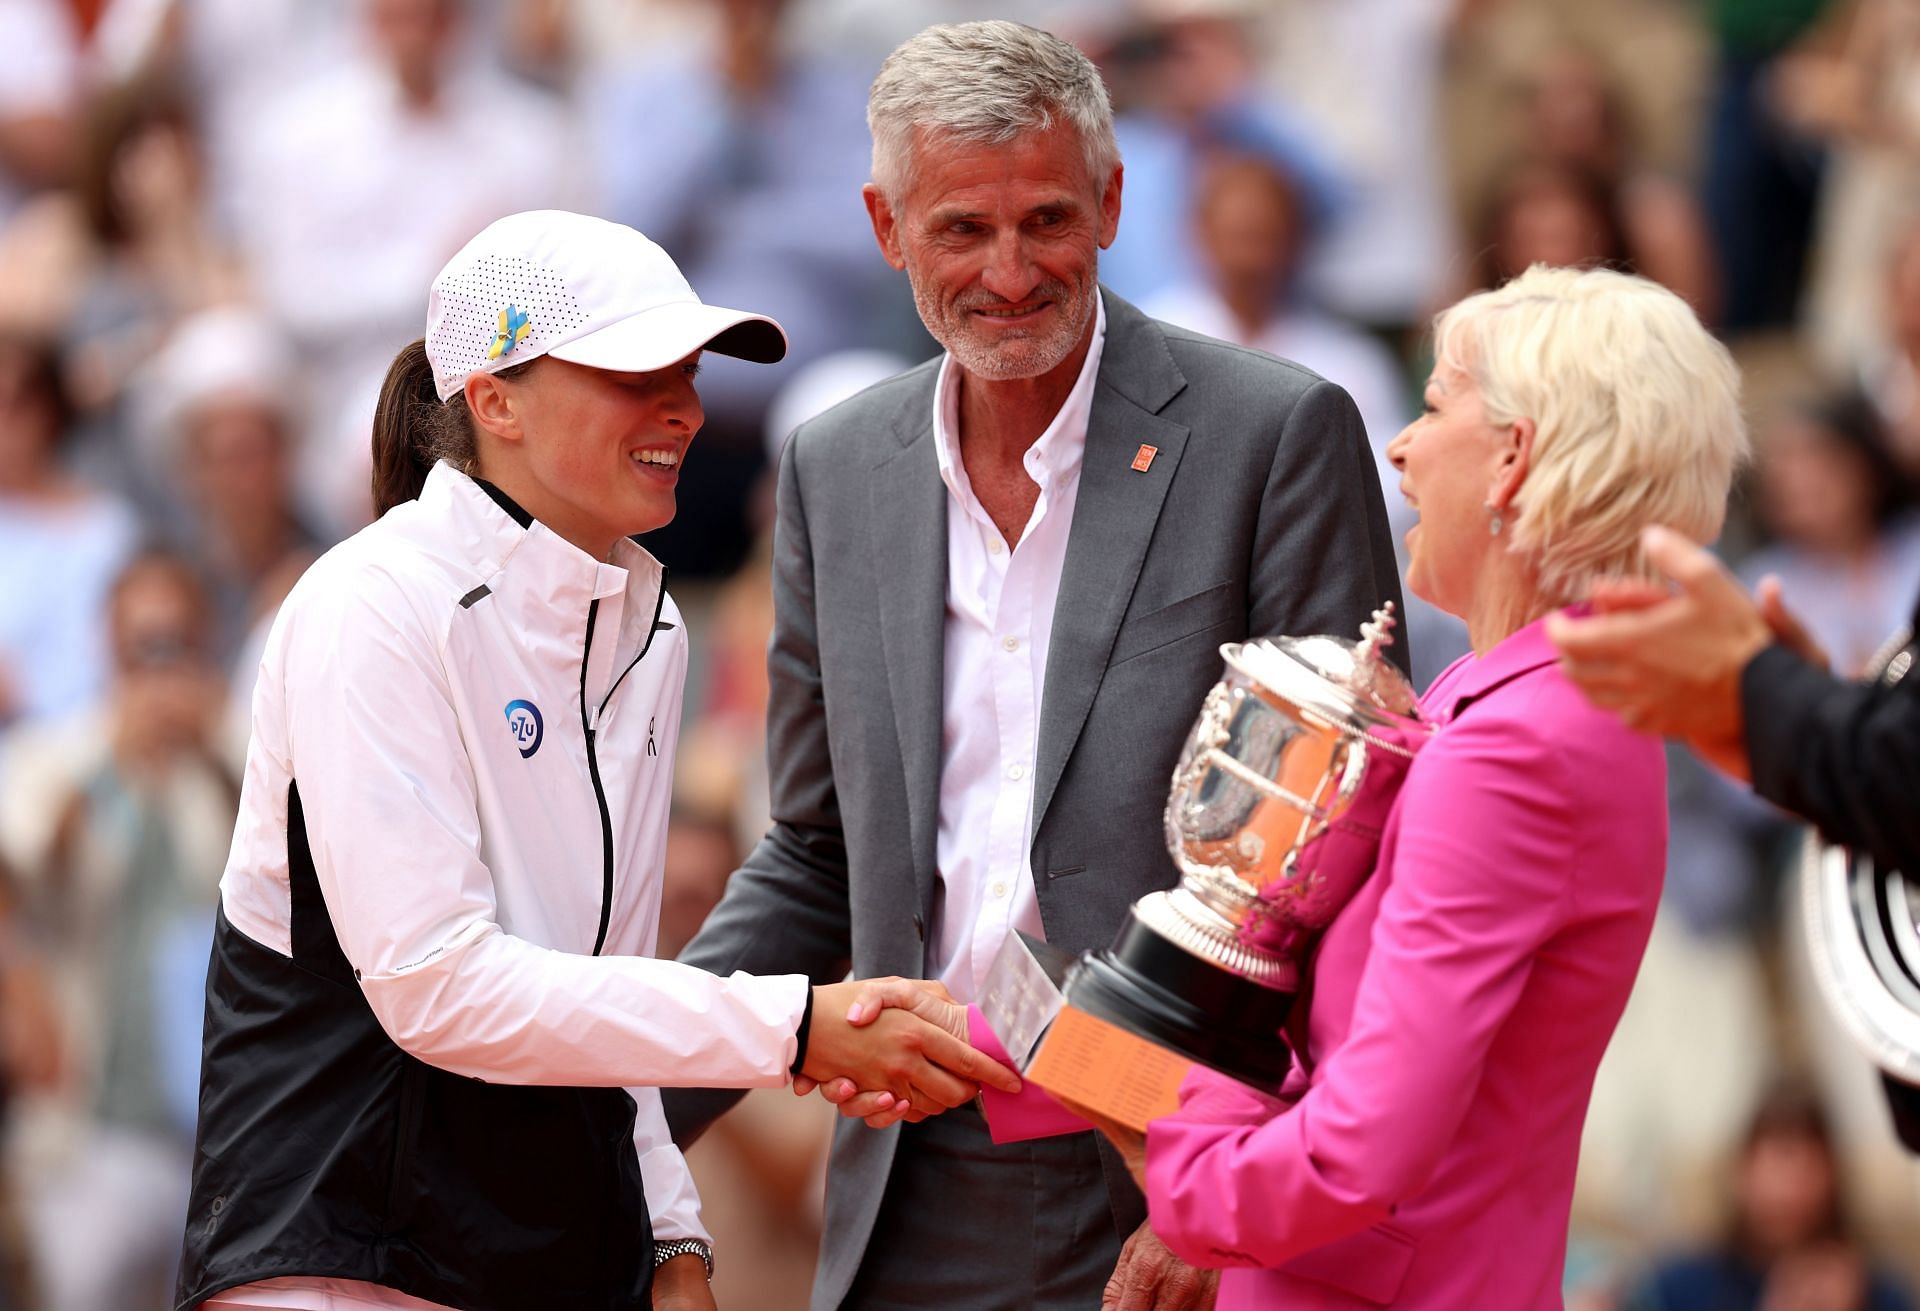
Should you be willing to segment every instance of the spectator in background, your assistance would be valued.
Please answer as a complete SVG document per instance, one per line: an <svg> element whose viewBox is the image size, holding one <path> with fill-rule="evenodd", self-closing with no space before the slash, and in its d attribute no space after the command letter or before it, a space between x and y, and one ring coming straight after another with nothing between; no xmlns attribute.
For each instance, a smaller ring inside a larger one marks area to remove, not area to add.
<svg viewBox="0 0 1920 1311"><path fill-rule="evenodd" d="M324 544L293 502L294 418L289 401L296 381L290 359L269 323L252 311L236 308L208 311L181 324L147 373L162 459L190 513L185 547L209 579L214 617L215 653L226 669L254 626L272 611Z"/></svg>
<svg viewBox="0 0 1920 1311"><path fill-rule="evenodd" d="M1909 1311L1915 1304L1888 1277L1869 1262L1844 1213L1839 1171L1825 1117L1811 1094L1797 1087L1780 1087L1763 1099L1748 1131L1732 1177L1732 1215L1725 1237L1713 1249L1669 1258L1659 1265L1628 1303L1632 1311Z"/></svg>
<svg viewBox="0 0 1920 1311"><path fill-rule="evenodd" d="M1920 481L1920 220L1906 226L1890 249L1887 262L1885 320L1881 348L1867 356L1861 368L1861 379L1884 425L1890 453L1909 482Z"/></svg>
<svg viewBox="0 0 1920 1311"><path fill-rule="evenodd" d="M173 325L187 314L239 295L245 281L235 254L217 239L207 208L205 165L193 102L177 83L152 76L106 88L91 103L85 118L77 191L94 251L93 263L69 324L70 376L78 409L89 413L112 410L133 373L161 344Z"/></svg>
<svg viewBox="0 0 1920 1311"><path fill-rule="evenodd" d="M86 108L76 182L76 222L84 241L72 278L72 309L61 327L68 383L78 418L72 463L88 480L126 496L153 530L178 530L181 508L167 487L166 472L127 438L136 417L125 404L127 387L181 317L239 293L246 280L233 251L215 235L206 206L205 168L193 104L181 87L155 75L103 89Z"/></svg>
<svg viewBox="0 0 1920 1311"><path fill-rule="evenodd" d="M753 533L746 506L762 470L760 430L775 391L794 369L833 351L919 340L933 353L905 294L875 255L859 192L869 175L870 146L864 111L873 64L846 53L804 53L791 0L722 0L710 6L712 23L600 67L582 91L583 112L608 216L631 225L680 254L689 281L704 299L757 305L786 325L794 348L786 361L772 368L709 362L700 383L707 416L702 458L683 469L679 491L683 512L647 544L683 576L723 578L739 565Z"/></svg>
<svg viewBox="0 0 1920 1311"><path fill-rule="evenodd" d="M46 1108L27 1186L27 1210L39 1256L46 1311L163 1306L172 1273L186 1198L194 1103L170 1069L197 1051L204 972L181 971L181 958L203 963L210 940L212 911L238 799L238 778L217 747L226 692L212 652L212 614L207 595L190 567L178 557L148 554L134 560L113 585L108 612L114 678L93 733L68 758L21 762L63 777L47 781L56 824L30 872L36 906L51 943L67 1008L66 1039L77 1054L62 1108ZM65 1133L50 1131L64 1117Z"/></svg>
<svg viewBox="0 0 1920 1311"><path fill-rule="evenodd" d="M1784 119L1769 83L1779 57L1820 15L1829 0L1713 0L1706 7L1719 57L1708 117L1703 202L1722 289L1721 330L1728 334L1793 325L1798 310L1824 162L1819 142L1802 135Z"/></svg>
<svg viewBox="0 0 1920 1311"><path fill-rule="evenodd" d="M1604 181L1581 167L1524 160L1513 165L1492 189L1481 217L1475 249L1480 261L1474 286L1493 289L1537 264L1574 268L1602 266L1628 270L1636 266L1619 215L1616 196Z"/></svg>
<svg viewBox="0 0 1920 1311"><path fill-rule="evenodd" d="M0 50L6 51L6 75L0 78L0 228L6 224L29 192L63 181L71 168L73 115L77 99L79 72L78 36L67 6L56 0L0 0Z"/></svg>
<svg viewBox="0 0 1920 1311"><path fill-rule="evenodd" d="M1365 425L1383 490L1398 487L1399 475L1385 456L1386 447L1412 415L1407 386L1390 351L1378 340L1307 304L1298 285L1302 257L1316 231L1296 181L1278 161L1256 155L1219 153L1202 168L1193 206L1192 228L1203 273L1194 281L1174 286L1149 299L1143 308L1152 316L1297 363L1344 387L1355 401ZM1423 685L1469 648L1463 624L1410 595L1406 615L1417 687ZM1404 552L1403 534L1418 517L1390 490L1386 499L1398 551Z"/></svg>
<svg viewBox="0 0 1920 1311"><path fill-rule="evenodd" d="M1342 385L1355 400L1374 448L1383 488L1396 484L1398 475L1384 457L1385 448L1411 415L1410 390L1390 352L1374 339L1306 303L1298 282L1302 256L1315 233L1311 209L1295 179L1278 160L1222 151L1201 166L1191 206L1190 229L1199 269L1195 279L1172 286L1145 301L1141 308L1155 317L1296 362Z"/></svg>
<svg viewBox="0 0 1920 1311"><path fill-rule="evenodd" d="M0 1129L11 1131L12 1109L20 1095L31 1095L56 1085L62 1076L66 1050L56 1015L41 947L20 903L18 879L4 859L0 859ZM14 1170L9 1163L0 1167L0 1311L37 1311L39 1302Z"/></svg>
<svg viewBox="0 0 1920 1311"><path fill-rule="evenodd" d="M1825 146L1817 228L1799 334L1826 368L1844 372L1878 347L1886 300L1886 253L1913 218L1916 190L1920 188L1920 7L1903 0L1851 0L1828 5L1828 16L1777 60L1769 76L1768 99L1791 130Z"/></svg>
<svg viewBox="0 0 1920 1311"><path fill-rule="evenodd" d="M240 158L263 113L291 88L352 57L361 0L80 0L98 5L100 16L89 51L95 74L106 84L161 78L191 91L204 154L209 204L217 230L231 233L239 212Z"/></svg>
<svg viewBox="0 0 1920 1311"><path fill-rule="evenodd" d="M698 800L690 805L676 796L669 818L669 828L663 859L663 889L658 943L662 959L681 950L691 940L719 900L742 853L734 840L730 816L725 812L725 793L696 785L691 790ZM676 777L675 790L678 795L689 791L681 777Z"/></svg>
<svg viewBox="0 0 1920 1311"><path fill-rule="evenodd" d="M105 676L99 621L109 584L131 551L139 531L134 515L121 501L85 487L65 472L59 455L72 420L53 351L47 344L16 336L0 336L0 726L13 719L60 715L75 711L97 694Z"/></svg>
<svg viewBox="0 0 1920 1311"><path fill-rule="evenodd" d="M594 135L594 156L610 216L634 226L671 249L684 250L688 276L702 296L724 300L728 287L751 281L757 300L793 318L795 347L816 356L860 340L883 282L872 270L871 237L862 227L859 188L868 179L869 145L865 124L867 65L794 55L789 0L718 0L714 23L706 31L602 70L587 93L587 118ZM756 429L767 399L791 369L760 369L752 414ZM645 132L648 148L635 150L636 134Z"/></svg>
<svg viewBox="0 0 1920 1311"><path fill-rule="evenodd" d="M421 287L469 234L501 214L550 206L579 206L575 148L568 119L557 104L464 55L462 36L463 0L355 0L366 53L320 69L283 88L248 122L238 177L238 235L267 309L289 336L309 375L343 378L377 373L418 329ZM317 419L324 425L338 419L323 403Z"/></svg>
<svg viewBox="0 0 1920 1311"><path fill-rule="evenodd" d="M1637 272L1680 294L1710 326L1716 319L1719 297L1713 260L1700 207L1687 186L1639 164L1620 90L1596 55L1576 45L1561 46L1536 63L1523 90L1523 150L1527 159L1589 180L1590 187L1607 195L1622 246Z"/></svg>
<svg viewBox="0 0 1920 1311"><path fill-rule="evenodd" d="M1172 288L1204 280L1203 265L1193 240L1192 203L1211 154L1222 150L1280 161L1293 183L1294 197L1313 226L1320 226L1337 205L1341 191L1332 166L1308 129L1259 84L1259 42L1254 7L1242 0L1147 0L1135 25L1118 29L1098 57L1113 90L1116 139L1127 168L1127 222L1102 260L1102 283L1140 303Z"/></svg>
<svg viewBox="0 0 1920 1311"><path fill-rule="evenodd" d="M0 329L55 337L68 310L78 245L72 230L71 208L59 191L72 172L73 126L80 93L80 37L71 6L59 0L0 0Z"/></svg>
<svg viewBox="0 0 1920 1311"><path fill-rule="evenodd" d="M748 276L740 261L775 267L777 255L826 266L810 276L825 282L835 270L852 275L857 289L833 298L840 313L866 308L875 295L864 249L839 230L859 205L845 193L865 181L869 170L865 112L866 66L849 58L803 53L792 0L718 0L709 23L603 70L591 91L598 161L610 207L659 231L661 240L689 246L697 267L723 279ZM633 133L643 126L658 137L657 149L638 155L629 148ZM834 319L824 324L844 341L849 324Z"/></svg>
<svg viewBox="0 0 1920 1311"><path fill-rule="evenodd" d="M1859 396L1841 395L1790 410L1765 430L1758 446L1757 501L1761 521L1775 542L1747 559L1737 571L1751 589L1766 575L1776 576L1802 622L1829 657L1836 677L1859 677L1871 657L1907 619L1920 588L1920 525L1911 514L1907 484L1889 453L1871 405Z"/></svg>
<svg viewBox="0 0 1920 1311"><path fill-rule="evenodd" d="M1344 205L1306 272L1311 289L1326 308L1408 346L1424 331L1428 318L1447 297L1456 246L1452 208L1443 183L1450 149L1443 137L1440 100L1449 43L1462 12L1488 7L1488 0L1321 0L1255 6L1274 35L1266 48L1261 84L1296 113L1341 180Z"/></svg>

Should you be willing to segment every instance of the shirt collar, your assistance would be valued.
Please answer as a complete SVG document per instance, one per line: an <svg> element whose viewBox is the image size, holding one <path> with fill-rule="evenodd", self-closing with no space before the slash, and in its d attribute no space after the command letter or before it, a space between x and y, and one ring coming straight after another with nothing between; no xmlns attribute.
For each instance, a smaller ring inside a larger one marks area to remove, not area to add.
<svg viewBox="0 0 1920 1311"><path fill-rule="evenodd" d="M1066 481L1076 476L1083 457L1093 389L1103 353L1107 321L1103 296L1095 294L1096 312L1092 341L1075 384L1045 430L1029 450L1027 458L1030 471L1035 460L1043 461L1049 482ZM933 424L938 466L941 478L952 495L964 504L972 500L971 488L959 450L959 371L950 351L941 361L933 401Z"/></svg>
<svg viewBox="0 0 1920 1311"><path fill-rule="evenodd" d="M1484 655L1464 657L1435 681L1423 703L1424 712L1439 723L1447 723L1457 717L1470 703L1518 677L1557 662L1558 653L1546 634L1545 617L1509 635Z"/></svg>
<svg viewBox="0 0 1920 1311"><path fill-rule="evenodd" d="M496 485L484 479L474 477L473 481L481 489L517 524L523 529L530 529L534 521L533 516Z"/></svg>
<svg viewBox="0 0 1920 1311"><path fill-rule="evenodd" d="M559 577L566 578L592 598L602 598L626 591L651 605L655 593L664 585L665 568L638 542L626 537L616 542L609 561L599 561L547 528L496 485L459 471L443 461L431 470L421 499L446 497L457 516L472 527L491 561L487 573L503 567L508 557L519 552L530 552Z"/></svg>

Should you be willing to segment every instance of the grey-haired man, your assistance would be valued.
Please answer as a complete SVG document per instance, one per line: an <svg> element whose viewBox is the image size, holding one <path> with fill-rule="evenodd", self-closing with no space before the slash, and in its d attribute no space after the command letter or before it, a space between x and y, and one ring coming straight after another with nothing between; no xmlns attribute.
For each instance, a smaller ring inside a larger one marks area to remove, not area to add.
<svg viewBox="0 0 1920 1311"><path fill-rule="evenodd" d="M769 742L774 824L683 959L710 969L933 977L970 1000L1006 933L1020 928L1074 951L1110 943L1133 899L1174 882L1159 823L1175 754L1219 666L1218 644L1260 633L1355 632L1375 605L1400 598L1390 534L1365 432L1346 393L1300 367L1154 322L1097 285L1097 256L1117 232L1123 180L1105 91L1093 66L1067 42L1011 22L928 28L890 55L873 87L874 176L865 200L884 257L908 275L922 319L947 353L801 426L780 462ZM1095 1134L996 1147L978 1114L966 1109L878 1132L847 1119L836 1136L815 1307L1084 1308L1107 1305L1173 1309L1210 1305L1212 1279L1175 1263L1145 1227L1142 1198ZM729 1094L682 1093L667 1100L678 1133L691 1137L727 1105Z"/></svg>

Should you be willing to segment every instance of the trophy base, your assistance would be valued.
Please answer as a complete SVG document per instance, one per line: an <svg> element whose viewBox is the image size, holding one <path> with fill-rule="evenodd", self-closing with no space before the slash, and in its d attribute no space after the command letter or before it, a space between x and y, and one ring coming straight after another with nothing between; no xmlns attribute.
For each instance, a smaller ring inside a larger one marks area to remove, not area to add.
<svg viewBox="0 0 1920 1311"><path fill-rule="evenodd" d="M1280 1036L1295 996L1250 980L1186 950L1131 914L1112 948L1087 954L1068 971L1063 990L1068 1005L1111 1023L1253 1087L1276 1093L1292 1066L1291 1054Z"/></svg>

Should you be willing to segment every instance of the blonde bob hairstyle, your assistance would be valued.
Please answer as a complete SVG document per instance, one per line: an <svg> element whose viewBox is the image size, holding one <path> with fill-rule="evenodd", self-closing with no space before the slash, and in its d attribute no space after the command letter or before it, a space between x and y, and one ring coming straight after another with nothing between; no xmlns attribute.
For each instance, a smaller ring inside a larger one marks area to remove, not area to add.
<svg viewBox="0 0 1920 1311"><path fill-rule="evenodd" d="M1435 321L1435 360L1470 375L1480 392L1488 421L1501 427L1529 417L1536 428L1527 474L1507 512L1510 551L1532 558L1543 599L1556 606L1582 599L1593 580L1611 576L1649 576L1638 539L1646 525L1663 524L1705 545L1717 537L1723 524L1732 476L1748 451L1738 372L1725 347L1707 332L1689 306L1671 291L1640 277L1604 270L1579 270L1535 265L1497 289L1470 296L1442 312Z"/></svg>

